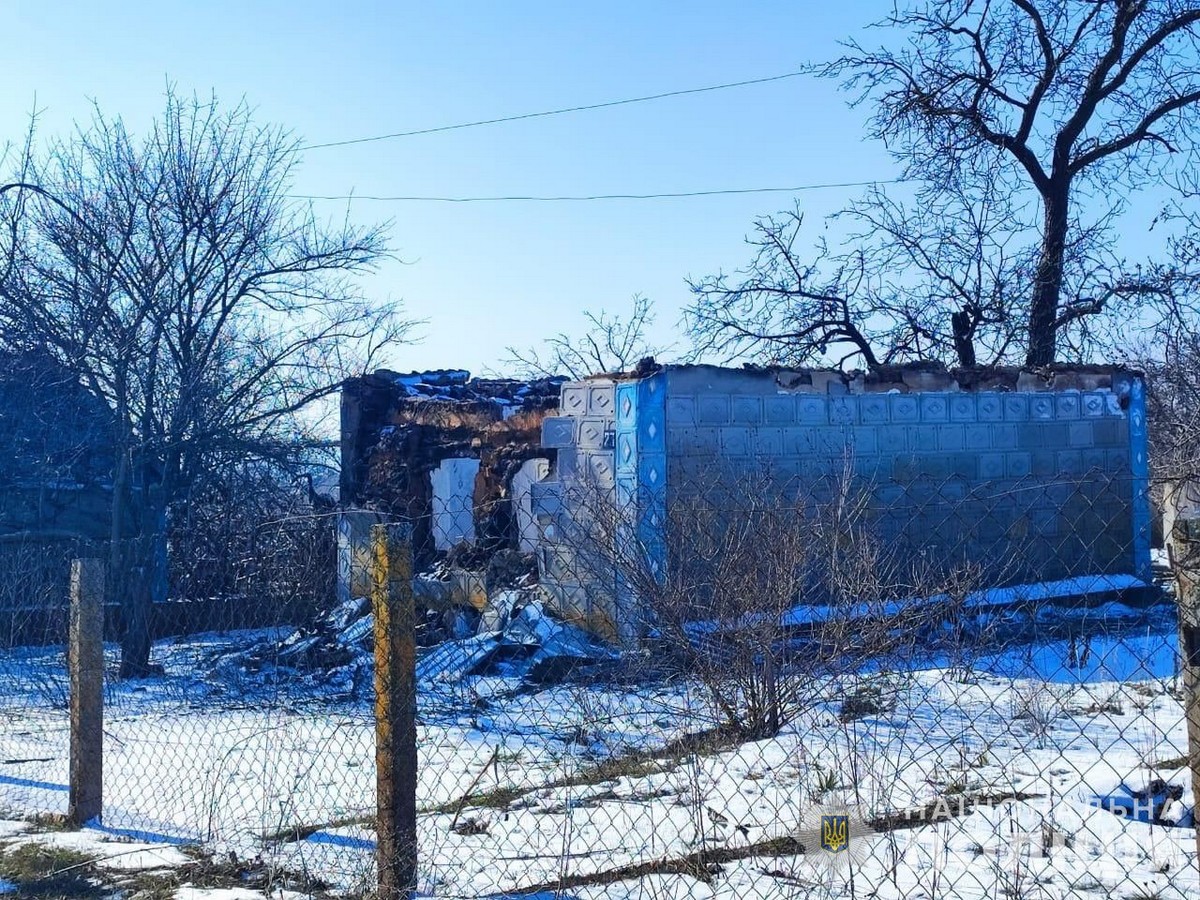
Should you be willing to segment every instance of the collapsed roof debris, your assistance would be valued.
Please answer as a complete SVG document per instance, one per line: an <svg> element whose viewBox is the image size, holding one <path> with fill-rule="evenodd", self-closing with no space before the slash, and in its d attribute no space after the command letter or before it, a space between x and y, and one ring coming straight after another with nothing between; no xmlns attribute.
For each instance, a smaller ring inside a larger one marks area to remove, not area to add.
<svg viewBox="0 0 1200 900"><path fill-rule="evenodd" d="M419 629L418 640L437 645L422 655L416 675L428 687L473 677L507 677L531 687L564 680L616 658L615 652L576 626L557 620L546 612L533 589L499 590L473 623L458 619L455 629L445 630L439 616L427 614ZM361 598L340 604L307 626L299 628L279 640L265 638L231 652L223 651L209 658L209 669L230 684L254 683L264 685L298 682L321 685L334 694L350 697L368 697L372 688L374 619L369 600Z"/></svg>
<svg viewBox="0 0 1200 900"><path fill-rule="evenodd" d="M530 381L515 379L490 379L472 378L470 372L463 370L438 370L398 374L385 370L380 370L367 378L379 378L399 387L408 397L462 402L492 403L501 407L524 407L542 405L546 408L557 408L559 388L565 379L561 377L537 379Z"/></svg>

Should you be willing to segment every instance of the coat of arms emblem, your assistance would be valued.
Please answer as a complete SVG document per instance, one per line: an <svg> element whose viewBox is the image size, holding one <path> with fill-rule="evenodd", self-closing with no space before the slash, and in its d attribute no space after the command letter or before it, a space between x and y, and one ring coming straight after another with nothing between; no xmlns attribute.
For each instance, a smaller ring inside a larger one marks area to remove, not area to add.
<svg viewBox="0 0 1200 900"><path fill-rule="evenodd" d="M849 815L845 814L821 815L820 842L821 849L829 853L838 854L848 850L849 844Z"/></svg>

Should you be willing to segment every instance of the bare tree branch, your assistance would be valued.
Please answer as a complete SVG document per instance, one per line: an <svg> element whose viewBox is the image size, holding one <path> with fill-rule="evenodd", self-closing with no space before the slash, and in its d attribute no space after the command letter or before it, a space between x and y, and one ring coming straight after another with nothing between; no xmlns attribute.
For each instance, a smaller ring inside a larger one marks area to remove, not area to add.
<svg viewBox="0 0 1200 900"><path fill-rule="evenodd" d="M927 184L926 194L960 191L985 172L1014 191L1029 191L1041 206L1036 263L1030 271L1031 291L1023 306L1027 363L1037 365L1053 362L1061 350L1075 351L1090 330L1089 317L1107 315L1111 303L1072 304L1069 248L1080 243L1071 233L1085 212L1079 196L1082 185L1099 185L1103 193L1085 204L1099 222L1121 208L1126 193L1159 179L1168 165L1180 166L1197 143L1196 109L1200 106L1200 6L1186 0L1099 2L1092 0L949 0L906 4L882 23L907 42L868 51L858 44L825 70L856 92L856 102L872 102L871 134L884 140L910 176ZM1147 295L1117 292L1108 301Z"/></svg>
<svg viewBox="0 0 1200 900"><path fill-rule="evenodd" d="M509 347L504 362L525 377L538 378L562 375L577 380L596 374L631 371L640 360L649 357L660 357L671 349L655 346L648 341L647 331L654 321L653 304L642 295L634 295L628 316L603 312L584 311L587 330L580 335L560 333L547 339L541 353L535 348L523 350Z"/></svg>

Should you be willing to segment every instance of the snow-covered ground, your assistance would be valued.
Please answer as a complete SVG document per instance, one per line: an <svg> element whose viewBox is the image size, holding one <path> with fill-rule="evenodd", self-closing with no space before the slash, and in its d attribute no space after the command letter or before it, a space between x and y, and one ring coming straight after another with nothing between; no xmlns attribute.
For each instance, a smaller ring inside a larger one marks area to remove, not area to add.
<svg viewBox="0 0 1200 900"><path fill-rule="evenodd" d="M43 853L43 871L26 874L21 883L0 878L0 896L10 895L16 900L23 896L69 896L78 888L86 891L88 896L100 896L118 900L131 895L140 896L147 890L155 897L173 896L175 900L302 900L307 894L270 884L256 889L243 886L196 886L187 879L187 870L197 868L197 861L170 843L146 843L112 834L100 826L69 832L40 830L25 822L0 819L0 872L7 854L18 854L25 849L35 849ZM77 872L77 879L64 884L62 877ZM237 882L237 876L223 880ZM205 880L214 880L210 872Z"/></svg>
<svg viewBox="0 0 1200 900"><path fill-rule="evenodd" d="M562 881L566 897L596 898L864 896L889 897L1200 897L1194 830L1121 818L1115 802L1161 778L1159 796L1183 795L1157 811L1166 822L1188 815L1187 736L1174 675L1176 647L1170 631L1126 629L1121 635L1081 642L1051 641L988 655L967 671L960 665L886 676L889 707L846 722L834 697L852 680L827 685L829 696L770 740L712 745L697 753L654 753L681 737L716 725L708 695L696 684L653 681L570 683L535 691L514 678L437 676L422 684L419 734L421 891L435 897L494 897ZM105 813L96 835L150 843L125 849L163 854L163 843L201 843L214 852L261 858L352 892L373 880L374 832L361 822L374 810L374 725L369 700L346 681L215 664L232 650L273 637L270 632L171 639L155 646L165 677L108 686L105 719ZM0 654L0 817L23 818L67 809L68 740L62 648L28 648ZM829 866L826 857L770 841L790 838L815 807L852 809L868 820L925 807L906 827L853 839L870 845L865 858L850 867ZM721 864L711 876L652 866L704 850Z"/></svg>

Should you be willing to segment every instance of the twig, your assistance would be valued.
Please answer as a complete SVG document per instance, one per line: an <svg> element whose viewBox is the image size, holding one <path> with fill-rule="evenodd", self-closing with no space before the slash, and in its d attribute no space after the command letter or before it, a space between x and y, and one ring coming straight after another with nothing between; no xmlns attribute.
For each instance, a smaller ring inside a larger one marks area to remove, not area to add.
<svg viewBox="0 0 1200 900"><path fill-rule="evenodd" d="M454 831L457 826L460 814L470 798L473 791L489 768L494 764L498 765L498 760L500 752L500 746L498 743L493 754L476 775L460 799L451 821L450 830Z"/></svg>

